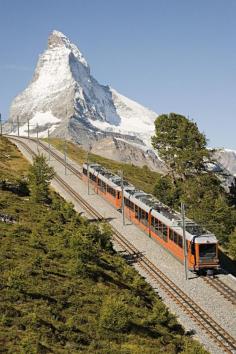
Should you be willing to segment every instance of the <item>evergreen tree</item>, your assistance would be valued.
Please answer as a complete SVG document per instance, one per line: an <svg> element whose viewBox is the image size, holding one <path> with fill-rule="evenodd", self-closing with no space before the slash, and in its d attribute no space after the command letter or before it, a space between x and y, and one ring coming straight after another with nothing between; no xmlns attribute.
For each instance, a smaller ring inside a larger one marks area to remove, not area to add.
<svg viewBox="0 0 236 354"><path fill-rule="evenodd" d="M220 181L214 174L208 173L201 175L192 177L182 183L181 200L185 202L187 206L187 213L189 217L193 219L198 223L203 225L207 229L216 234L217 237L222 244L226 244L228 241L228 236L234 228L236 220L235 208L229 205L227 195L220 183Z"/></svg>
<svg viewBox="0 0 236 354"><path fill-rule="evenodd" d="M201 171L205 170L205 161L210 159L210 153L206 148L207 141L205 135L199 131L196 123L179 114L171 113L169 115L165 114L159 116L155 122L155 134L152 138L152 144L155 150L156 148L160 157L165 163L170 173L174 180L180 175L184 180L188 175L193 175Z"/></svg>
<svg viewBox="0 0 236 354"><path fill-rule="evenodd" d="M180 191L179 184L180 184L177 180L175 184L173 184L171 179L170 176L159 176L154 187L153 194L161 201L165 204L173 208L175 208L180 202L179 197L180 199L180 195L181 189Z"/></svg>
<svg viewBox="0 0 236 354"><path fill-rule="evenodd" d="M29 169L28 179L29 181L29 186L31 194L31 198L34 202L39 203L43 203L48 201L49 188L50 182L54 176L54 172L53 168L48 166L46 162L46 158L42 155L39 155L34 158L33 164Z"/></svg>

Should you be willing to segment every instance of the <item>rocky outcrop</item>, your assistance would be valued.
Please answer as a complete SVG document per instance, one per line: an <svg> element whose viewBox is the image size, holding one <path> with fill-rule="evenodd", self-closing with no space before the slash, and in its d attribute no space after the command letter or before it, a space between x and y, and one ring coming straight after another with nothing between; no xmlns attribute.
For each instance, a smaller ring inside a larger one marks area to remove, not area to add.
<svg viewBox="0 0 236 354"><path fill-rule="evenodd" d="M227 149L218 149L214 154L214 155L217 161L227 170L233 175L236 176L236 151Z"/></svg>
<svg viewBox="0 0 236 354"><path fill-rule="evenodd" d="M107 138L100 140L95 143L92 148L92 152L113 160L121 161L126 163L130 163L140 167L147 166L152 170L162 173L167 171L164 164L161 160L157 159L156 156L152 150L140 145L130 141L127 141L122 138L107 137Z"/></svg>

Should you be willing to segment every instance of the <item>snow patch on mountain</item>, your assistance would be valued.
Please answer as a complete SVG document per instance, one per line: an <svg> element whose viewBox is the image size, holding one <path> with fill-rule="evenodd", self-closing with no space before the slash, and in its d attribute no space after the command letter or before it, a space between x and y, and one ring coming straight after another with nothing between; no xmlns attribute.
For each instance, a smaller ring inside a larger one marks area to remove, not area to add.
<svg viewBox="0 0 236 354"><path fill-rule="evenodd" d="M31 121L32 124L39 125L39 124L43 125L50 124L55 125L56 122L58 124L61 120L53 115L50 111L46 112L37 112L34 116Z"/></svg>
<svg viewBox="0 0 236 354"><path fill-rule="evenodd" d="M37 135L37 131L39 137L43 137L47 136L48 132L51 134L57 127L61 120L56 117L49 111L47 112L36 112L36 113L29 123L30 136L32 137L36 137ZM28 136L28 122L23 125L19 127L19 135L22 136ZM18 128L15 124L14 128L10 134L11 135L17 135L18 133Z"/></svg>
<svg viewBox="0 0 236 354"><path fill-rule="evenodd" d="M154 133L154 122L157 116L157 114L150 110L144 107L138 103L120 94L114 89L110 88L112 95L113 101L117 112L120 117L120 123L114 126L114 125L108 122L104 121L94 121L90 120L90 123L95 126L95 127L104 131L116 132L117 133L137 136L140 139L149 147L151 147L151 137Z"/></svg>

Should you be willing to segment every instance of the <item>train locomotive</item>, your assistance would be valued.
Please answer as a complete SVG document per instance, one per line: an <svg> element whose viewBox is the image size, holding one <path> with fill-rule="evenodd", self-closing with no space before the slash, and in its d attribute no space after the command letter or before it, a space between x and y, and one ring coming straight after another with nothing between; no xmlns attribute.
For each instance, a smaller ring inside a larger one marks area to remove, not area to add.
<svg viewBox="0 0 236 354"><path fill-rule="evenodd" d="M95 192L103 197L118 210L121 210L122 202L122 189L124 194L124 210L126 217L144 231L147 235L155 240L181 262L185 262L184 261L183 232L181 214L171 209L162 203L152 195L137 189L126 181L123 182L123 189L120 187L122 182L120 176L113 174L99 164L85 164L83 166L83 179L86 183L89 177L89 182L93 187ZM215 235L202 228L202 227L186 217L185 222L185 230L188 264L189 270L200 273L219 269L218 248L218 242Z"/></svg>

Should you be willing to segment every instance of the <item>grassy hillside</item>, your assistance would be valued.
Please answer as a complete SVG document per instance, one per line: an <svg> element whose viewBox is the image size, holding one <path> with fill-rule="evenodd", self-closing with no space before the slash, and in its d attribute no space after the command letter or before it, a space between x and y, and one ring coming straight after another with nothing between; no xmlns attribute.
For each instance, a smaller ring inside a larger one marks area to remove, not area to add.
<svg viewBox="0 0 236 354"><path fill-rule="evenodd" d="M11 144L9 140L1 136L0 141L0 182L1 180L12 181L16 181L22 178L26 175L28 163L24 158L23 160L21 153L16 149L14 145Z"/></svg>
<svg viewBox="0 0 236 354"><path fill-rule="evenodd" d="M146 167L141 168L133 165L115 161L113 160L107 159L98 155L90 153L89 156L89 161L100 164L112 171L116 173L121 170L125 171L124 172L124 177L138 188L143 190L148 193L153 193L153 186L155 181L160 174L156 172L151 171ZM71 142L67 142L67 152L69 157L81 164L87 161L87 152L77 145ZM64 144L63 140L56 138L51 138L49 142L59 150L63 152L64 150Z"/></svg>
<svg viewBox="0 0 236 354"><path fill-rule="evenodd" d="M62 200L56 193L51 192L51 202L47 204L34 204L27 193L15 193L14 189L0 191L0 204L1 212L13 216L17 223L9 224L0 221L0 251L1 255L0 266L0 353L99 353L183 353L207 353L199 344L186 335L174 316L170 314L162 302L147 283L139 275L119 254L115 253L110 242L111 236L109 227L101 223L90 223L76 214L71 205ZM28 166L14 146L0 137L0 154L4 155L6 147L11 150L11 156L2 162L10 177L23 178L27 173Z"/></svg>

